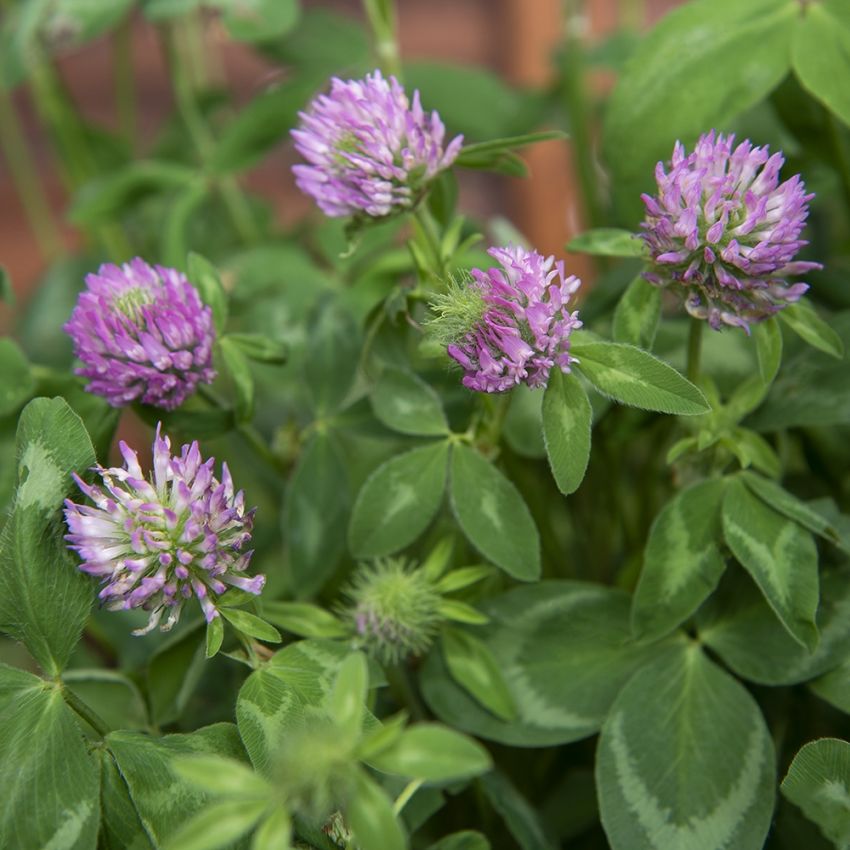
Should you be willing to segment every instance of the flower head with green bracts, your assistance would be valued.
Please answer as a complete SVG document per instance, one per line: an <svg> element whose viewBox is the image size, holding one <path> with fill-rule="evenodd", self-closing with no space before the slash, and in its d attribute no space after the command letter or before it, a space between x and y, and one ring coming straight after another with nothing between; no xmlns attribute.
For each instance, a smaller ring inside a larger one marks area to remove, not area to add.
<svg viewBox="0 0 850 850"><path fill-rule="evenodd" d="M176 408L202 383L211 383L216 375L212 365L212 353L215 336L211 308L203 304L195 287L179 271L159 266L151 266L139 257L121 266L107 264L85 278L87 285L64 329L73 340L75 354L84 364L75 372L89 379L88 391L103 397L112 406L121 407L136 401L169 410Z"/></svg>
<svg viewBox="0 0 850 850"><path fill-rule="evenodd" d="M556 368L568 374L575 359L569 353L571 332L582 325L577 311L570 312L568 306L582 282L574 275L566 276L563 262L520 247L490 248L488 252L502 268L472 269L466 282L450 284L448 293L437 297L431 306L437 316L431 323L432 332L446 345L448 355L464 368L463 385L472 390L491 393L504 392L521 383L534 387L546 387L551 369Z"/></svg>
<svg viewBox="0 0 850 850"><path fill-rule="evenodd" d="M89 485L74 473L74 481L94 505L80 505L68 499L65 503L65 518L70 533L64 538L82 560L80 571L102 578L104 585L98 596L110 611L139 608L150 612L148 624L133 634L145 634L159 625L163 632L176 625L186 600L196 597L208 623L219 616L217 598L231 586L259 595L265 583L264 575L245 576L252 552L242 550L250 542L254 511L245 509L243 491L235 492L227 465L223 463L220 482L213 474L214 459L203 462L197 442L183 446L179 456L172 456L170 440L160 435L159 425L153 447L153 472L146 479L134 451L122 441L118 443L125 462L123 468L94 467L102 483Z"/></svg>
<svg viewBox="0 0 850 850"><path fill-rule="evenodd" d="M798 174L780 184L778 175L785 160L780 152L770 155L766 147L756 147L747 139L733 148L734 137L710 132L700 138L691 154L677 141L669 169L659 162L656 170L657 196L641 195L647 211L641 232L654 264L644 275L651 282L678 292L690 316L706 320L714 330L730 325L748 330L751 323L763 321L801 297L809 288L805 282L790 283L786 278L823 267L819 263L795 260L798 251L808 243L800 237L808 215L808 202L812 199Z"/></svg>

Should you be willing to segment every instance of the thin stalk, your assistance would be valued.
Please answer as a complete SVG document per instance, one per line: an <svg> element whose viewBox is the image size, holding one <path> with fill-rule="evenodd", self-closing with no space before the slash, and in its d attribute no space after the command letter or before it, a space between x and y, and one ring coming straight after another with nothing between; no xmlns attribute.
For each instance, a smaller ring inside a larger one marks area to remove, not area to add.
<svg viewBox="0 0 850 850"><path fill-rule="evenodd" d="M110 728L102 718L63 683L61 686L61 694L66 704L83 720L103 738L110 732Z"/></svg>
<svg viewBox="0 0 850 850"><path fill-rule="evenodd" d="M439 278L445 274L445 266L443 260L440 243L440 238L434 221L423 199L413 210L413 217L418 224L423 238L420 246L432 256L434 270Z"/></svg>
<svg viewBox="0 0 850 850"><path fill-rule="evenodd" d="M372 33L375 52L380 66L383 71L400 79L402 70L397 38L397 18L394 0L363 0L364 10Z"/></svg>
<svg viewBox="0 0 850 850"><path fill-rule="evenodd" d="M39 177L38 170L29 147L14 104L8 90L0 79L0 147L8 164L9 172L42 255L48 261L54 259L63 252L63 241Z"/></svg>
<svg viewBox="0 0 850 850"><path fill-rule="evenodd" d="M695 382L699 379L700 371L701 349L702 338L703 321L693 317L690 320L690 325L687 354L687 376L690 381Z"/></svg>
<svg viewBox="0 0 850 850"><path fill-rule="evenodd" d="M115 79L115 93L116 109L120 130L131 150L135 150L137 146L138 123L137 118L137 105L132 50L132 17L128 15L116 31L113 44L113 56Z"/></svg>
<svg viewBox="0 0 850 850"><path fill-rule="evenodd" d="M563 92L565 106L569 116L572 148L587 222L590 227L598 227L604 223L593 152L592 117L585 86L584 48L580 28L582 13L580 0L566 0L566 33L563 66Z"/></svg>
<svg viewBox="0 0 850 850"><path fill-rule="evenodd" d="M215 146L215 139L203 115L198 107L188 69L177 41L174 24L165 29L165 42L177 108L185 124L202 164L206 166L213 153ZM227 210L233 224L241 239L248 244L253 244L260 240L260 235L247 200L233 177L224 176L218 179L218 185Z"/></svg>
<svg viewBox="0 0 850 850"><path fill-rule="evenodd" d="M405 806L424 783L423 779L414 779L408 783L396 799L393 805L393 811L396 816L400 815Z"/></svg>

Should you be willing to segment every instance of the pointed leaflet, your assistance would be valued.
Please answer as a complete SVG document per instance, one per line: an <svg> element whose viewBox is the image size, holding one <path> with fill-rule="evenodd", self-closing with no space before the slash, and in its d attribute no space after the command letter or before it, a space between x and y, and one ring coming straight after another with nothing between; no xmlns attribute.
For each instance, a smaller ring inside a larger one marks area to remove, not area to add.
<svg viewBox="0 0 850 850"><path fill-rule="evenodd" d="M623 404L635 406L644 409L679 415L699 415L709 412L710 407L700 390L670 366L652 355L630 345L604 342L591 342L573 345L572 352L578 359L576 367L601 393Z"/></svg>
<svg viewBox="0 0 850 850"><path fill-rule="evenodd" d="M578 235L568 243L567 250L576 253L584 253L607 257L641 257L646 253L643 241L635 234L629 231L616 228L597 228Z"/></svg>
<svg viewBox="0 0 850 850"><path fill-rule="evenodd" d="M376 469L361 488L353 509L348 531L349 543L353 555L362 558L388 555L401 549L414 541L430 523L442 502L445 485L449 447L448 442L440 441L410 451L392 458Z"/></svg>
<svg viewBox="0 0 850 850"><path fill-rule="evenodd" d="M541 572L539 535L527 505L513 483L477 452L463 445L457 445L453 449L450 490L452 507L456 518L465 535L484 556L517 580L530 581L537 579Z"/></svg>
<svg viewBox="0 0 850 850"><path fill-rule="evenodd" d="M850 714L850 659L846 659L843 663L816 679L808 683L809 689L819 697L846 714Z"/></svg>
<svg viewBox="0 0 850 850"><path fill-rule="evenodd" d="M639 275L629 285L620 299L614 312L613 327L614 342L630 344L648 350L652 348L661 314L661 288L648 282Z"/></svg>
<svg viewBox="0 0 850 850"><path fill-rule="evenodd" d="M52 399L38 398L29 403L20 416L16 440L18 471L18 482L13 511L0 536L0 628L23 642L42 667L52 675L58 674L65 665L78 639L89 612L94 588L91 580L77 569L76 559L66 548L63 536L67 531L60 511L64 498L76 489L70 476L73 471L83 474L95 461L94 451L81 420L61 398Z"/></svg>
<svg viewBox="0 0 850 850"><path fill-rule="evenodd" d="M98 770L88 751L73 712L65 705L58 687L24 671L0 665L0 786L3 790L3 800L0 806L0 848L49 848L53 850L93 850L97 842L99 814L98 793Z"/></svg>
<svg viewBox="0 0 850 850"><path fill-rule="evenodd" d="M844 358L844 345L840 335L826 322L820 318L814 308L807 301L801 301L790 305L780 311L779 316L793 331L810 345L819 350L839 360Z"/></svg>
<svg viewBox="0 0 850 850"><path fill-rule="evenodd" d="M785 627L795 640L811 651L817 646L818 638L815 615L819 601L817 552L812 535L795 522L784 517L768 507L737 478L728 482L722 510L724 537L737 560L746 568Z"/></svg>
<svg viewBox="0 0 850 850"><path fill-rule="evenodd" d="M309 597L318 591L333 574L345 547L345 533L350 501L347 469L332 436L326 433L319 433L307 445L292 476L283 508L283 522L293 591L299 597Z"/></svg>
<svg viewBox="0 0 850 850"><path fill-rule="evenodd" d="M756 343L757 357L760 377L764 384L769 385L775 377L780 367L783 347L782 335L776 316L765 321L755 324L751 331Z"/></svg>
<svg viewBox="0 0 850 850"><path fill-rule="evenodd" d="M722 541L721 507L725 486L724 480L716 479L698 483L676 495L661 511L652 526L646 548L641 576L634 595L631 615L632 629L636 634L648 637L662 636L675 628L692 614L715 588L725 568L725 561L718 547Z"/></svg>
<svg viewBox="0 0 850 850"><path fill-rule="evenodd" d="M448 426L440 398L431 387L414 374L393 368L387 368L382 373L371 395L372 407L376 417L390 429L404 434L427 436L439 436L448 432Z"/></svg>
<svg viewBox="0 0 850 850"><path fill-rule="evenodd" d="M572 375L565 375L558 370L552 370L543 400L543 431L546 450L554 478L560 491L566 495L575 491L583 480L590 456L592 411L587 395L578 379Z"/></svg>
<svg viewBox="0 0 850 850"><path fill-rule="evenodd" d="M347 823L351 826L357 846L363 850L406 850L408 843L406 835L393 810L393 806L386 793L365 771L361 770L357 772L353 791L346 803L344 812Z"/></svg>
<svg viewBox="0 0 850 850"><path fill-rule="evenodd" d="M744 688L705 657L696 644L688 645L651 663L639 670L617 697L603 728L597 751L596 780L602 823L613 850L714 850L733 847L737 850L761 850L770 824L774 801L775 759L772 741L757 704Z"/></svg>
<svg viewBox="0 0 850 850"><path fill-rule="evenodd" d="M819 826L824 835L834 842L836 847L844 848L850 845L850 745L845 741L833 738L824 738L807 744L797 753L781 785L781 792L790 801L800 807L808 818Z"/></svg>
<svg viewBox="0 0 850 850"><path fill-rule="evenodd" d="M443 722L478 736L516 746L546 746L580 740L598 731L619 689L641 664L676 645L680 637L653 644L633 642L628 625L629 597L625 592L590 583L570 581L547 581L520 587L482 603L479 607L491 618L489 623L474 630L500 664L500 671L516 706L517 719L506 723L485 709L450 677L441 652L430 652L419 682L428 705Z"/></svg>

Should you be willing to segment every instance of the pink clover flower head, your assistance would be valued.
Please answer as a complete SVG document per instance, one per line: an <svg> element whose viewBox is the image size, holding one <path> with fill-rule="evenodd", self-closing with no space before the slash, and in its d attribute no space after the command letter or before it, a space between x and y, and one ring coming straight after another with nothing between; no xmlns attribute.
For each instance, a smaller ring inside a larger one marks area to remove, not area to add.
<svg viewBox="0 0 850 850"><path fill-rule="evenodd" d="M359 214L380 217L415 204L427 183L454 161L462 147L462 136L457 136L444 148L445 128L437 112L426 114L422 108L418 92L413 93L412 104L399 82L393 77L387 79L377 70L359 80L332 79L330 93L317 96L300 116L300 126L292 132L296 150L308 163L293 166L296 183L304 193L314 198L323 212L332 218Z"/></svg>
<svg viewBox="0 0 850 850"><path fill-rule="evenodd" d="M823 267L819 263L793 260L807 242L800 237L808 215L808 202L812 199L798 174L780 184L779 173L785 157L779 152L770 155L767 147L755 147L748 139L734 147L734 135L724 136L713 131L700 137L692 153L687 154L683 145L677 141L669 168L659 162L656 169L657 196L641 195L647 211L641 234L654 264L645 276L651 283L676 290L690 315L706 320L716 331L727 325L746 329L753 323L763 321L799 298L809 289L805 282L790 283L786 278Z"/></svg>
<svg viewBox="0 0 850 850"><path fill-rule="evenodd" d="M576 276L565 276L563 262L520 247L491 248L487 253L501 265L487 270L473 269L464 294L456 288L434 306L440 315L435 324L452 317L453 301L459 294L467 316L462 317L447 347L448 354L464 368L463 384L471 390L493 393L504 392L521 383L534 387L546 387L551 369L556 368L567 374L576 359L569 354L571 333L582 325L577 311L571 312L567 307L582 283Z"/></svg>
<svg viewBox="0 0 850 850"><path fill-rule="evenodd" d="M222 464L220 481L214 475L214 459L203 462L197 442L182 447L180 455L172 456L169 437L162 437L158 425L153 447L153 470L146 479L134 451L123 442L118 443L125 462L122 468L93 467L101 482L89 485L74 473L74 480L93 505L65 501L65 519L70 533L64 538L81 559L80 570L103 580L99 598L110 610L142 608L151 613L147 625L133 634L145 634L157 626L168 632L179 618L185 601L195 596L208 623L218 616L217 597L233 586L255 595L261 593L266 577L245 575L253 552L242 551L251 538L254 510L245 510L243 491L235 492L227 464Z"/></svg>
<svg viewBox="0 0 850 850"><path fill-rule="evenodd" d="M88 391L101 396L113 407L121 407L136 401L169 410L177 407L202 383L211 383L215 376L212 361L214 334L211 308L203 304L197 291L181 273L173 269L150 265L137 258L122 266L102 265L96 274L87 274L86 285L64 329L72 338L76 357L83 363L75 372L89 379Z"/></svg>

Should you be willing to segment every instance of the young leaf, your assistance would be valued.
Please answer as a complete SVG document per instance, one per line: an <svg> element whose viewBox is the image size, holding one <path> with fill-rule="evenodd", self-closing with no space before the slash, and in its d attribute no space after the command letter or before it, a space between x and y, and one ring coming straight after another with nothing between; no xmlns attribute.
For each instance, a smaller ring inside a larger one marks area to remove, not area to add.
<svg viewBox="0 0 850 850"><path fill-rule="evenodd" d="M443 599L440 603L438 609L441 616L448 620L476 625L482 625L487 623L489 618L473 607L461 601L453 599Z"/></svg>
<svg viewBox="0 0 850 850"><path fill-rule="evenodd" d="M649 410L681 415L700 415L710 411L710 406L700 390L666 363L639 349L622 344L602 342L574 344L572 350L579 362L576 367L601 393L621 403Z"/></svg>
<svg viewBox="0 0 850 850"><path fill-rule="evenodd" d="M513 483L477 452L466 446L456 445L452 454L450 490L452 509L464 534L483 555L514 578L523 581L532 581L539 577L541 568L539 535L529 510Z"/></svg>
<svg viewBox="0 0 850 850"><path fill-rule="evenodd" d="M448 670L455 681L471 694L483 706L501 719L508 721L515 719L517 715L514 699L504 680L499 665L486 644L466 631L450 627L444 627L441 644L443 656Z"/></svg>
<svg viewBox="0 0 850 850"><path fill-rule="evenodd" d="M287 361L288 353L287 347L284 342L272 339L263 334L255 333L231 333L226 336L247 358L255 361L275 365L282 365Z"/></svg>
<svg viewBox="0 0 850 850"><path fill-rule="evenodd" d="M753 325L752 334L756 343L756 350L760 376L764 384L770 386L780 367L783 347L781 330L775 316L767 320Z"/></svg>
<svg viewBox="0 0 850 850"><path fill-rule="evenodd" d="M376 469L361 488L354 506L349 527L349 542L352 553L357 557L374 557L390 554L403 548L416 539L430 523L442 502L446 478L449 444L443 440L410 451L392 458Z"/></svg>
<svg viewBox="0 0 850 850"><path fill-rule="evenodd" d="M444 575L437 583L436 588L438 592L444 594L453 592L462 589L478 582L492 575L493 571L491 567L484 565L478 565L459 568Z"/></svg>
<svg viewBox="0 0 850 850"><path fill-rule="evenodd" d="M414 374L393 368L387 368L382 373L371 395L372 407L376 417L389 428L400 433L424 436L439 436L448 433L448 425L439 396L427 384Z"/></svg>
<svg viewBox="0 0 850 850"><path fill-rule="evenodd" d="M279 805L276 809L261 822L254 835L251 846L251 850L291 850L292 820L286 809Z"/></svg>
<svg viewBox="0 0 850 850"><path fill-rule="evenodd" d="M613 850L682 850L686 847L761 850L770 825L774 802L775 755L771 737L757 704L742 686L706 658L695 644L643 666L620 692L603 727L597 751L596 782L602 823Z"/></svg>
<svg viewBox="0 0 850 850"><path fill-rule="evenodd" d="M342 745L355 741L359 737L363 721L365 704L368 688L368 672L365 658L361 652L354 652L349 655L340 666L327 700L327 709L340 731Z"/></svg>
<svg viewBox="0 0 850 850"><path fill-rule="evenodd" d="M309 603L274 601L262 601L261 612L264 619L290 633L306 637L321 638L329 638L344 637L348 632L346 626L330 612L318 606Z"/></svg>
<svg viewBox="0 0 850 850"><path fill-rule="evenodd" d="M271 625L261 618L244 610L222 607L221 615L242 632L250 636L266 642L279 643L282 639L279 632Z"/></svg>
<svg viewBox="0 0 850 850"><path fill-rule="evenodd" d="M216 269L208 260L196 253L190 253L187 260L187 276L191 284L197 288L203 302L211 307L216 331L219 334L223 333L228 318L228 299Z"/></svg>
<svg viewBox="0 0 850 850"><path fill-rule="evenodd" d="M615 342L629 344L649 351L652 347L661 315L661 288L650 283L641 276L637 276L629 285L618 302L613 319L613 335Z"/></svg>
<svg viewBox="0 0 850 850"><path fill-rule="evenodd" d="M219 652L224 638L224 627L222 617L216 617L207 624L205 636L205 658L211 658Z"/></svg>
<svg viewBox="0 0 850 850"><path fill-rule="evenodd" d="M850 714L850 660L846 660L837 667L807 683L810 690L819 697L846 714Z"/></svg>
<svg viewBox="0 0 850 850"><path fill-rule="evenodd" d="M199 754L190 756L178 756L172 762L172 768L178 776L214 796L222 796L269 801L274 789L262 778L243 762L210 754Z"/></svg>
<svg viewBox="0 0 850 850"><path fill-rule="evenodd" d="M850 745L845 741L833 738L823 738L805 745L794 758L780 787L782 794L789 800L802 809L806 817L818 825L825 836L838 847L846 847L850 842L850 808L847 803L847 796L850 791Z"/></svg>
<svg viewBox="0 0 850 850"><path fill-rule="evenodd" d="M780 620L794 639L812 652L818 644L818 634L815 619L819 596L818 585L817 551L810 533L768 507L738 479L732 479L727 486L722 509L724 537L737 560L744 566L756 582Z"/></svg>
<svg viewBox="0 0 850 850"><path fill-rule="evenodd" d="M465 831L456 832L446 836L428 847L427 850L491 850L491 846L488 840L482 833L471 830L463 830Z"/></svg>
<svg viewBox="0 0 850 850"><path fill-rule="evenodd" d="M370 759L370 764L382 772L398 774L407 777L432 782L441 782L460 779L478 775L490 769L492 762L486 750L473 739L447 727L428 723L420 723L406 730L388 747Z"/></svg>
<svg viewBox="0 0 850 850"><path fill-rule="evenodd" d="M577 489L584 477L589 459L591 442L592 410L587 395L578 379L572 375L564 375L560 370L552 369L543 400L543 435L550 466L558 488L563 494L568 495Z"/></svg>
<svg viewBox="0 0 850 850"><path fill-rule="evenodd" d="M219 850L228 846L247 833L261 818L269 806L268 801L254 801L243 799L218 800L208 805L190 820L184 823L168 838L163 846L163 850Z"/></svg>
<svg viewBox="0 0 850 850"><path fill-rule="evenodd" d="M392 804L381 787L376 784L363 770L356 772L355 786L345 806L344 812L347 823L351 826L357 845L362 850L406 850L408 844L406 835L393 810Z"/></svg>
<svg viewBox="0 0 850 850"><path fill-rule="evenodd" d="M248 422L253 418L254 404L254 381L247 357L231 337L225 336L219 340L219 347L226 370L232 380L235 391L235 402L234 406L237 421L242 423Z"/></svg>
<svg viewBox="0 0 850 850"><path fill-rule="evenodd" d="M786 307L778 314L780 319L808 344L821 351L839 360L844 358L844 345L842 339L834 329L818 316L814 308L806 301L800 301Z"/></svg>
<svg viewBox="0 0 850 850"><path fill-rule="evenodd" d="M613 257L643 257L646 252L644 242L635 234L625 230L614 228L598 228L581 234L573 238L566 246L567 250L574 253L585 253L598 256Z"/></svg>
<svg viewBox="0 0 850 850"><path fill-rule="evenodd" d="M659 637L673 630L691 615L715 588L725 568L725 562L719 547L722 541L721 508L726 483L720 478L698 483L676 495L659 513L651 529L645 552L642 573L633 597L631 616L632 631L643 637Z"/></svg>

